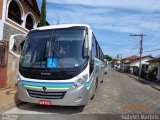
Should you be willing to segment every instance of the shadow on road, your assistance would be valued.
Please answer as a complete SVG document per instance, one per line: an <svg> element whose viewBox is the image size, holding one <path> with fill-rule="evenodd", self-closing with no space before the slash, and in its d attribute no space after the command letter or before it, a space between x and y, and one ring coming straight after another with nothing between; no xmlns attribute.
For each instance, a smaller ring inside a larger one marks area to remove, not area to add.
<svg viewBox="0 0 160 120"><path fill-rule="evenodd" d="M83 111L84 107L85 106L56 106L52 105L54 106L50 106L35 104L25 102L21 102L18 98L18 95L17 90L14 96L14 101L16 105L17 108L24 111L31 113L33 112L34 114L35 112L42 113L48 113L48 114L52 113L55 114L53 113L58 114L56 113L63 114L70 114L81 113Z"/></svg>
<svg viewBox="0 0 160 120"><path fill-rule="evenodd" d="M49 113L55 114L59 113L60 114L70 114L81 113L83 111L84 107L85 106L78 106L80 107L76 106L48 106L35 104L27 103L25 104L16 106L18 107L16 108L23 110L31 112L33 111L34 114L35 112L42 113L46 113L51 114Z"/></svg>

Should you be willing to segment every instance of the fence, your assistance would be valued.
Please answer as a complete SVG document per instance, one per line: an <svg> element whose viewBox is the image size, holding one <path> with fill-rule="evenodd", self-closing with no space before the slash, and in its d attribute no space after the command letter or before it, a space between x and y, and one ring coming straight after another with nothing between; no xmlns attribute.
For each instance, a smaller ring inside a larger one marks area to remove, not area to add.
<svg viewBox="0 0 160 120"><path fill-rule="evenodd" d="M8 49L8 42L6 41L0 41L0 67L3 68L1 67L6 67L7 65Z"/></svg>

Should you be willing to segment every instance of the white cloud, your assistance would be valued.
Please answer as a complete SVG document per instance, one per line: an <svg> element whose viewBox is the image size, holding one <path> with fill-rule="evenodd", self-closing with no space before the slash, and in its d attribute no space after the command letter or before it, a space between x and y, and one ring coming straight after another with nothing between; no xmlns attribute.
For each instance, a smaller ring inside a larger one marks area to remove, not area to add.
<svg viewBox="0 0 160 120"><path fill-rule="evenodd" d="M145 38L144 48L147 50L154 44L158 42L160 38L159 33L160 35L160 16L158 12L159 11L160 13L160 8L158 3L160 3L158 0L154 3L155 0L121 0L67 0L47 0L47 2L51 3L58 3L58 5L55 9L54 4L53 5L53 7L48 7L47 14L49 22L55 24L59 19L61 24L62 23L83 23L91 25L91 27L95 29L95 30L104 31L110 31L118 33L120 33L114 36L117 36L122 33L126 33L126 36L129 36L130 33L143 33L148 35ZM128 44L124 42L122 43L118 43L121 45L110 46L106 48L103 47L104 52L108 53L108 51L112 52L109 54L116 54L117 52L126 54L123 56L125 56L133 54L137 54L137 50L133 50L131 45ZM128 40L129 38L125 37L127 38L119 38L120 39L124 39ZM104 40L107 35L102 37ZM113 38L118 40L119 39L117 37ZM155 47L160 49L160 46ZM110 43L114 41L109 41ZM62 7L58 8L60 6ZM121 46L124 45L124 47ZM128 48L131 47L130 49Z"/></svg>
<svg viewBox="0 0 160 120"><path fill-rule="evenodd" d="M143 10L141 9L152 10L157 10L154 8L158 8L157 6L160 1L157 0L155 4L155 0L46 0L51 3L67 4L71 4L76 5L74 4L83 5L91 6L100 7L112 7L119 8L134 9L138 9L139 11L139 9Z"/></svg>
<svg viewBox="0 0 160 120"><path fill-rule="evenodd" d="M66 10L60 9L62 10L54 9L55 10L49 9L48 12L48 17L52 19L53 22L53 13L54 15L55 21L60 20L61 23L87 23L91 25L96 29L109 30L117 32L130 32L137 33L146 31L150 31L151 29L154 31L159 32L160 24L159 25L159 20L151 19L149 18L152 17L147 14L146 15L140 14L133 14L127 13L123 15L119 14L119 12L118 11L117 14L112 14L117 12L111 9L101 9L103 8L97 9L90 9L78 7L77 9L71 7L70 10ZM79 10L80 9L82 10ZM98 14L99 13L101 14Z"/></svg>

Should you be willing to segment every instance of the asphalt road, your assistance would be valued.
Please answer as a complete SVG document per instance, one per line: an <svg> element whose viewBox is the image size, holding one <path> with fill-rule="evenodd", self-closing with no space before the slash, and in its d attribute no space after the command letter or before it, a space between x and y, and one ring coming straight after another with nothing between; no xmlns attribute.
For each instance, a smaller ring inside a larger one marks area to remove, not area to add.
<svg viewBox="0 0 160 120"><path fill-rule="evenodd" d="M92 115L91 119L96 119L93 114L155 114L159 114L160 112L160 91L157 90L147 85L141 83L130 77L118 72L111 69L110 69L108 73L104 78L104 82L98 86L98 89L95 96L93 100L90 100L88 104L83 108L71 107L51 106L42 106L34 104L25 104L21 106L13 108L5 112L5 113L14 114L42 114L40 115L47 114L57 114L53 117L62 119L67 117L63 117L63 115L71 115L73 116L78 114L79 115ZM78 119L83 119L83 117L78 117ZM74 118L77 119L77 117Z"/></svg>

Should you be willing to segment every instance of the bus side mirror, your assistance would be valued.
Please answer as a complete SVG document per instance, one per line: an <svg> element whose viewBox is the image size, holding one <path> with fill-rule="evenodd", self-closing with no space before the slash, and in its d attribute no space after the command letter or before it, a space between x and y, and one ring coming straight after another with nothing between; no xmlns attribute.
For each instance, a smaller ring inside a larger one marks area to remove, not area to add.
<svg viewBox="0 0 160 120"><path fill-rule="evenodd" d="M19 58L20 58L20 55L22 48L21 44L22 45L21 43L23 43L25 39L24 39L26 36L26 34L15 34L17 35L12 35L10 36L9 45L9 52L15 56Z"/></svg>
<svg viewBox="0 0 160 120"><path fill-rule="evenodd" d="M83 52L83 58L88 58L89 56L89 51L88 53L89 49L88 48L84 48L82 54Z"/></svg>

